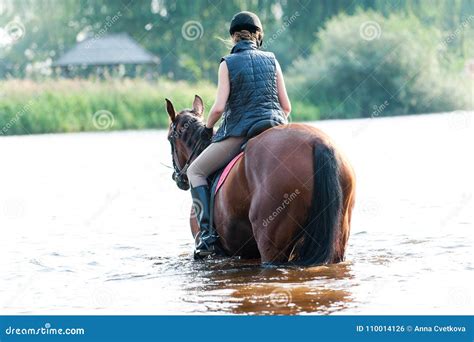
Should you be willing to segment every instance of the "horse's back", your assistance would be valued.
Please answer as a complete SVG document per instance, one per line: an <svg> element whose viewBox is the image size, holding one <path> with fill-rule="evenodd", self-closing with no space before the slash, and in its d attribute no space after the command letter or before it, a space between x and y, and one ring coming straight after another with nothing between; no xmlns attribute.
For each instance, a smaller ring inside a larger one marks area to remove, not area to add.
<svg viewBox="0 0 474 342"><path fill-rule="evenodd" d="M250 140L247 145L245 153L245 166L248 179L252 180L259 183L264 182L273 182L278 181L281 185L281 179L276 179L276 174L283 174L288 173L290 177L299 179L306 187L310 185L308 177L312 178L313 170L313 149L316 144L323 144L329 146L334 146L328 135L316 127L304 124L290 124L273 127L267 130ZM292 187L295 183L288 182Z"/></svg>
<svg viewBox="0 0 474 342"><path fill-rule="evenodd" d="M336 252L341 257L335 257L336 261L343 257L348 235L350 220L350 211L353 201L353 187L354 179L352 169L344 156L334 144L328 135L316 127L304 124L290 124L269 129L249 141L245 154L245 172L249 190L252 195L249 213L249 218L253 225L257 241L261 240L272 239L268 243L270 249L280 253L274 255L270 254L267 259L279 261L287 261L295 246L297 237L308 220L308 214L312 208L315 176L318 172L314 165L314 158L316 147L322 145L333 151L340 169L340 183L343 194L343 214L341 226L346 225L342 230ZM279 231L271 233L272 227ZM277 249L270 247L279 246Z"/></svg>
<svg viewBox="0 0 474 342"><path fill-rule="evenodd" d="M253 152L252 150L258 150L262 147L269 152L282 154L293 146L293 150L298 147L311 149L315 143L322 143L333 147L333 142L329 136L321 130L313 126L306 124L289 124L274 127L267 130L255 137L249 140L246 151L246 153Z"/></svg>
<svg viewBox="0 0 474 342"><path fill-rule="evenodd" d="M324 146L333 151L341 168L340 179L341 187L349 188L343 199L345 206L342 210L345 214L353 200L351 187L353 176L349 165L334 146L329 136L315 127L303 124L292 124L271 128L249 140L243 156L229 174L229 179L216 197L216 222L223 246L228 253L249 257L261 256L263 262L284 262L289 260L295 250L302 231L307 223L314 204L314 195L315 175L319 173L315 168L315 153L318 147ZM343 257L349 229L350 217L348 221L347 217L341 221L341 232L335 247L337 256L332 260L338 261Z"/></svg>

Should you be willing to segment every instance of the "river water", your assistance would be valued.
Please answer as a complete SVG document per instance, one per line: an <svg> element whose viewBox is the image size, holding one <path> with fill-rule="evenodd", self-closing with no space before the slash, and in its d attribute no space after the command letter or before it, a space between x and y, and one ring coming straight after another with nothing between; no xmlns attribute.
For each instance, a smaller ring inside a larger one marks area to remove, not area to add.
<svg viewBox="0 0 474 342"><path fill-rule="evenodd" d="M261 268L257 263L238 260L215 260L207 262L193 262L192 257L193 244L188 225L188 215L191 202L189 193L177 189L171 179L170 154L165 131L135 131L5 137L0 138L1 163L0 220L0 307L3 314L388 314L473 314L473 163L474 113L455 112L420 116L321 122L313 123L328 132L346 153L357 173L357 198L346 262L337 265L308 268Z"/></svg>

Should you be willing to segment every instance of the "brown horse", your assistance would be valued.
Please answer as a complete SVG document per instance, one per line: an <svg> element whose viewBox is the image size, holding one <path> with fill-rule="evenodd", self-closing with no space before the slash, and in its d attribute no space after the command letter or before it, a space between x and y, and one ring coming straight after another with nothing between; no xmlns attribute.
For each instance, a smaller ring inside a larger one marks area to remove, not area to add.
<svg viewBox="0 0 474 342"><path fill-rule="evenodd" d="M341 262L344 257L350 231L351 214L355 198L355 178L353 170L348 161L333 144L328 136L317 128L303 124L289 124L268 129L248 141L244 156L236 163L215 198L214 211L214 225L220 237L219 245L228 256L239 256L243 258L261 258L261 263L294 263L300 265L315 265ZM177 114L170 100L166 99L166 106L171 122L168 135L172 148L174 171L173 178L181 189L187 190L189 186L185 173L188 165L206 146L200 139L200 131L204 125L202 118L203 102L196 94L192 109L184 109ZM194 237L199 229L197 222L191 214L191 229Z"/></svg>

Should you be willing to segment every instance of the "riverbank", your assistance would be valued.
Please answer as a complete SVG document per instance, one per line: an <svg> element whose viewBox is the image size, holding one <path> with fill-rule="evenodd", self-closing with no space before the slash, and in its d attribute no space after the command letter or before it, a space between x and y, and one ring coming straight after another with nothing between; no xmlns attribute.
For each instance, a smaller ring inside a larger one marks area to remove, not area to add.
<svg viewBox="0 0 474 342"><path fill-rule="evenodd" d="M63 79L38 82L27 80L12 80L0 82L0 134L6 135L113 130L153 128L162 128L167 126L168 118L164 110L164 102L165 96L171 98L178 108L189 107L195 92L210 101L214 95L214 86L209 83L201 83L197 85L193 85L183 82L160 81L151 83L144 80L110 80L104 81L82 80L67 80Z"/></svg>
<svg viewBox="0 0 474 342"><path fill-rule="evenodd" d="M39 82L30 80L14 80L0 81L0 135L14 135L128 130L156 129L168 127L168 116L164 108L165 98L171 99L176 109L180 110L191 106L195 93L203 98L207 114L213 103L216 90L215 84L207 82L192 83L181 81L171 81L167 80L151 81L140 79L110 80L73 80L65 79L55 80L54 79ZM291 121L316 121L322 119L334 118L314 105L299 101L297 95L292 96L289 88L292 108ZM378 110L373 113L367 113L367 117L379 117L387 114L382 110Z"/></svg>
<svg viewBox="0 0 474 342"><path fill-rule="evenodd" d="M204 99L207 112L214 101L216 86L208 82L200 82L196 84L180 81L159 80L150 82L142 79L110 80L103 81L95 80L72 80L62 79L37 82L29 80L10 80L0 82L0 135L12 135L98 131L165 128L168 124L168 117L164 109L165 98L170 98L177 109L189 108L196 93ZM317 108L294 102L294 120L319 120Z"/></svg>

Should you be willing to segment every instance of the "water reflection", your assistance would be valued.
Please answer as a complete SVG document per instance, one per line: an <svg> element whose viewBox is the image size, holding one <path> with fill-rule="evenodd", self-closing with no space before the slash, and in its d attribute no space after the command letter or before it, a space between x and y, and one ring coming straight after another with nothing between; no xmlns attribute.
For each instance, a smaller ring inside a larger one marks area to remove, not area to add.
<svg viewBox="0 0 474 342"><path fill-rule="evenodd" d="M238 299L238 305L231 308L231 312L235 314L285 314L283 315L302 313L320 313L324 314L337 311L345 308L346 301L350 301L350 293L344 290L337 290L314 287L302 286L284 288L271 286L245 286L242 288L238 288L232 293L232 297Z"/></svg>
<svg viewBox="0 0 474 342"><path fill-rule="evenodd" d="M336 265L308 268L286 267L261 267L257 261L251 263L234 260L221 260L198 264L195 269L199 277L192 283L200 285L189 285L184 288L188 295L184 299L190 303L197 305L205 305L207 312L225 312L235 314L284 314L311 313L326 314L339 311L347 307L348 303L352 301L351 293L346 284L353 278L350 263L344 263Z"/></svg>

